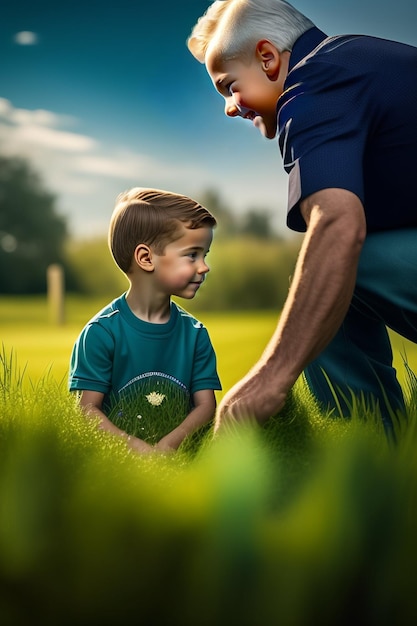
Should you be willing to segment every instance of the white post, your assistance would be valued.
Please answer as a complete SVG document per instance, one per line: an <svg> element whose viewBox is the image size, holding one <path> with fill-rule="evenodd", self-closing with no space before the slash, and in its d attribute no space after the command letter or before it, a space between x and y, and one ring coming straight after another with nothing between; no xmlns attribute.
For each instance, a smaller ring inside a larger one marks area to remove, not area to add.
<svg viewBox="0 0 417 626"><path fill-rule="evenodd" d="M56 325L62 325L64 321L64 274L62 266L58 264L51 264L47 269L47 292L50 321Z"/></svg>

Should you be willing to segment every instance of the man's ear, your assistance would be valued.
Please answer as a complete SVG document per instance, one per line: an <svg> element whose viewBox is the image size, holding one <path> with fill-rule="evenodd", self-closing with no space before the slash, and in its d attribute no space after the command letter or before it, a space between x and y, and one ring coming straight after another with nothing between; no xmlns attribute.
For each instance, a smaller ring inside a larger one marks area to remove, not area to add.
<svg viewBox="0 0 417 626"><path fill-rule="evenodd" d="M268 40L264 39L257 42L255 50L256 57L260 61L263 70L270 79L274 80L278 77L281 59L280 53L274 44Z"/></svg>
<svg viewBox="0 0 417 626"><path fill-rule="evenodd" d="M138 244L134 252L134 258L135 262L139 267L145 271L150 272L154 270L154 265L152 257L152 252L149 246L141 243L142 244Z"/></svg>

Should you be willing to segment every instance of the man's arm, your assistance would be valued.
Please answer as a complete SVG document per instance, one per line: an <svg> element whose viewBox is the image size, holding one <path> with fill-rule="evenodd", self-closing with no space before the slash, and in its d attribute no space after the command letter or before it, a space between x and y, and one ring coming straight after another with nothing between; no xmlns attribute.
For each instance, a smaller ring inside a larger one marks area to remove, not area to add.
<svg viewBox="0 0 417 626"><path fill-rule="evenodd" d="M262 423L282 409L289 391L307 364L320 354L337 332L347 312L354 290L358 261L366 234L366 222L362 204L356 195L343 189L326 189L310 196L302 202L301 210L307 225L307 231L298 258L292 284L277 327L262 356L249 373L226 394L220 403L216 418L215 431L229 419L255 418Z"/></svg>

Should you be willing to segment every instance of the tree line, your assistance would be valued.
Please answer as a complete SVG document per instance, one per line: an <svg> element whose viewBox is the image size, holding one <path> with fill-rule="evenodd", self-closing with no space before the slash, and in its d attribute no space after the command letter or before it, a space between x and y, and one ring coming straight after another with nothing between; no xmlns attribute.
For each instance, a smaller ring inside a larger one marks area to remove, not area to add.
<svg viewBox="0 0 417 626"><path fill-rule="evenodd" d="M25 158L0 156L0 294L40 294L46 292L46 274L49 264L58 263L64 267L66 289L71 292L114 295L126 286L126 279L115 266L109 253L105 237L86 242L73 240L70 235L66 218L57 212L57 197L46 188L40 176ZM197 199L215 215L218 222L212 263L220 273L218 277L212 272L205 293L198 299L205 308L235 308L240 301L243 308L277 306L286 295L288 279L293 267L298 249L298 242L281 239L273 230L271 224L272 214L266 209L253 207L238 217L226 205L216 190L207 190Z"/></svg>

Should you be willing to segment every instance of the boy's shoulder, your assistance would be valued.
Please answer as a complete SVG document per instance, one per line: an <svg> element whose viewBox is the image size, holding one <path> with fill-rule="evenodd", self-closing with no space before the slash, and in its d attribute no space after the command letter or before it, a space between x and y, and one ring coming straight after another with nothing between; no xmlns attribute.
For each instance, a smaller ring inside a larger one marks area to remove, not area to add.
<svg viewBox="0 0 417 626"><path fill-rule="evenodd" d="M183 308L176 302L172 302L172 306L176 309L181 320L185 324L190 324L190 326L196 329L205 328L204 324L199 320Z"/></svg>
<svg viewBox="0 0 417 626"><path fill-rule="evenodd" d="M116 316L119 314L123 306L125 296L124 294L115 299L100 310L88 321L87 325L89 325L97 323L106 325L107 322L112 320Z"/></svg>
<svg viewBox="0 0 417 626"><path fill-rule="evenodd" d="M148 333L157 334L169 332L174 332L179 323L187 332L191 333L207 329L202 322L174 301L171 302L171 316L166 328L157 324L151 324L142 321L135 317L129 308L125 298L126 294L123 294L108 304L99 311L89 320L85 326L85 331L89 328L99 326L108 332L117 334L120 325L131 327L137 331Z"/></svg>

